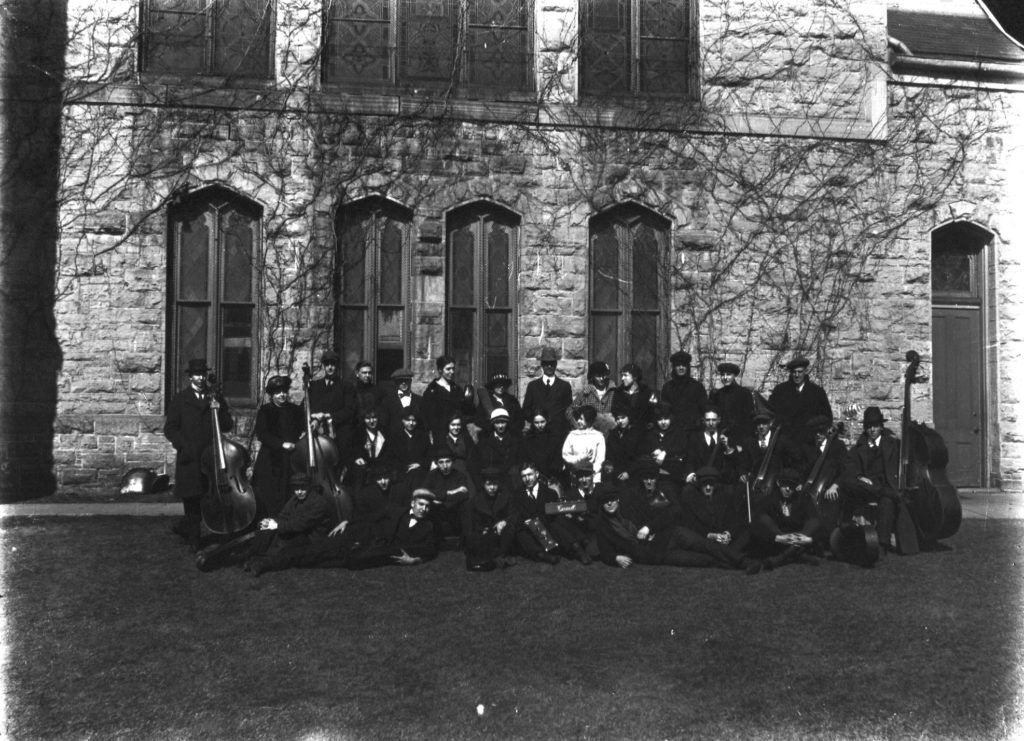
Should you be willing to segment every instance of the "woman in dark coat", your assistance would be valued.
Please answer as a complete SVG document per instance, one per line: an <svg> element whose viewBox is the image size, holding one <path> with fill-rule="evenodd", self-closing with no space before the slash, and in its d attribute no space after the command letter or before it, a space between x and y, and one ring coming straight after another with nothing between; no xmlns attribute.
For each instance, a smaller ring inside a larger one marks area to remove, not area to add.
<svg viewBox="0 0 1024 741"><path fill-rule="evenodd" d="M654 421L652 417L653 406L658 400L656 394L642 381L643 375L642 369L634 363L628 363L621 369L621 384L612 391L612 416L627 410L632 414L633 424L641 430L646 430Z"/></svg>
<svg viewBox="0 0 1024 741"><path fill-rule="evenodd" d="M255 434L261 445L254 467L252 481L257 501L259 517L276 517L289 498L288 483L291 471L291 458L300 437L306 430L303 408L289 401L288 397L291 381L287 376L278 375L270 378L265 389L272 401L261 406L257 413L255 425Z"/></svg>
<svg viewBox="0 0 1024 741"><path fill-rule="evenodd" d="M442 442L447 432L448 424L453 414L459 413L472 420L474 412L474 401L472 387L462 387L454 381L456 366L454 359L449 356L440 356L436 361L438 377L429 383L423 394L422 413L434 445Z"/></svg>

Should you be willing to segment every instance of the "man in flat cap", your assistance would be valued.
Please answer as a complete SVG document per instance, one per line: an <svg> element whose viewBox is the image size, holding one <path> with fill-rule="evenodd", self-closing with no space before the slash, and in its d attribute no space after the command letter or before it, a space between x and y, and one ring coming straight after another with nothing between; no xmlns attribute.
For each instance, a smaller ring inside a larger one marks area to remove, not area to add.
<svg viewBox="0 0 1024 741"><path fill-rule="evenodd" d="M741 368L733 362L721 362L717 367L721 386L712 391L709 397L710 404L717 407L722 414L723 428L728 430L738 439L748 440L753 437L754 431L753 417L755 413L754 391L740 385L737 381Z"/></svg>
<svg viewBox="0 0 1024 741"><path fill-rule="evenodd" d="M662 386L661 401L671 406L675 428L687 432L699 430L701 426L701 415L708 401L706 391L703 385L691 377L691 356L688 352L680 350L670 356L672 371L670 379Z"/></svg>
<svg viewBox="0 0 1024 741"><path fill-rule="evenodd" d="M800 443L809 442L812 438L812 432L807 425L808 420L815 415L825 416L831 425L833 418L831 405L825 390L808 379L809 360L802 356L796 356L784 366L789 373L789 379L777 385L769 396L769 401L783 430L795 441Z"/></svg>
<svg viewBox="0 0 1024 741"><path fill-rule="evenodd" d="M411 411L417 418L417 427L426 433L426 429L422 413L422 397L411 390L413 371L408 368L399 368L392 372L390 379L390 383L384 393L380 411L380 417L381 427L389 433L389 437L395 437L404 428L403 421L407 412Z"/></svg>
<svg viewBox="0 0 1024 741"><path fill-rule="evenodd" d="M541 410L547 414L549 427L557 445L561 445L570 428L567 413L572 403L572 389L568 382L556 376L556 371L559 358L557 352L552 347L543 347L540 358L541 376L530 381L526 388L523 404L525 419L532 420L536 411Z"/></svg>
<svg viewBox="0 0 1024 741"><path fill-rule="evenodd" d="M749 539L745 499L736 487L723 483L720 472L712 466L703 466L695 472L695 482L684 487L681 497L683 527L703 538L707 538L729 548L718 555L730 560L731 565L738 568L752 565L744 562L743 551Z"/></svg>

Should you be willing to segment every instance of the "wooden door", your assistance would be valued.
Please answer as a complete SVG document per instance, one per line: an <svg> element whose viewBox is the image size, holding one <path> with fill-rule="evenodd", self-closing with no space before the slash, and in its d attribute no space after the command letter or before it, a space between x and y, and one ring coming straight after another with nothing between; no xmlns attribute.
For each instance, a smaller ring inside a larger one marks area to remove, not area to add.
<svg viewBox="0 0 1024 741"><path fill-rule="evenodd" d="M985 300L983 261L984 247L991 239L990 233L970 223L957 222L935 230L932 236L932 326L934 426L945 442L949 452L948 476L954 485L960 487L980 487L986 484L986 426L985 422L986 388L984 326Z"/></svg>
<svg viewBox="0 0 1024 741"><path fill-rule="evenodd" d="M979 487L983 485L983 389L981 332L982 328L980 307L934 306L933 311L933 368L934 426L946 443L950 458L947 472L953 484L959 487Z"/></svg>

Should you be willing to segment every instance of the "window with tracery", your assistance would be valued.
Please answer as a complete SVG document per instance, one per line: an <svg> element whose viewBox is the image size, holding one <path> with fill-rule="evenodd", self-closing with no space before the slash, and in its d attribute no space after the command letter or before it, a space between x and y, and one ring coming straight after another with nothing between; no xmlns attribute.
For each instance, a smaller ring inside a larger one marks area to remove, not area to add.
<svg viewBox="0 0 1024 741"><path fill-rule="evenodd" d="M670 225L667 220L639 206L625 204L592 219L590 227L590 279L589 336L592 359L606 361L614 371L630 361L643 368L645 382L653 383L660 378L666 344L666 320L664 307L668 306L667 287L663 277L670 236Z"/></svg>
<svg viewBox="0 0 1024 741"><path fill-rule="evenodd" d="M143 0L142 9L141 69L145 72L179 75L208 75L241 78L269 78L272 73L272 41L274 29L273 0Z"/></svg>
<svg viewBox="0 0 1024 741"><path fill-rule="evenodd" d="M171 253L170 349L168 363L168 392L172 393L182 384L181 372L191 358L205 358L217 374L225 395L236 403L252 403L258 386L256 362L256 260L260 253L262 211L258 205L225 189L214 187L199 191L172 209L169 214Z"/></svg>
<svg viewBox="0 0 1024 741"><path fill-rule="evenodd" d="M696 0L583 0L580 4L580 94L591 97L637 95L688 97L692 96L696 23L693 17Z"/></svg>
<svg viewBox="0 0 1024 741"><path fill-rule="evenodd" d="M516 300L516 259L520 219L510 212L490 204L477 204L454 211L447 219L447 353L455 358L463 381L481 385L495 372L505 372L514 380L517 364L511 361L516 357L515 308Z"/></svg>
<svg viewBox="0 0 1024 741"><path fill-rule="evenodd" d="M374 362L376 378L387 379L393 371L406 365L409 337L408 294L410 214L406 209L383 199L372 198L352 204L340 210L337 223L338 247L336 266L335 346L341 356L344 367L351 370L361 358Z"/></svg>
<svg viewBox="0 0 1024 741"><path fill-rule="evenodd" d="M326 83L380 86L422 86L435 89L452 87L489 91L528 91L532 89L532 0L327 0L324 24L325 46L323 76Z"/></svg>

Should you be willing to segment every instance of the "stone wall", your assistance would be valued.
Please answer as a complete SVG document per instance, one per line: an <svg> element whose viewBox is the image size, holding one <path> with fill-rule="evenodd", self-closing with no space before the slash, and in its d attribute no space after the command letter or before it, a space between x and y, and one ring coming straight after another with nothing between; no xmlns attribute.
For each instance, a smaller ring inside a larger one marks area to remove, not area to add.
<svg viewBox="0 0 1024 741"><path fill-rule="evenodd" d="M783 377L780 364L795 352L807 353L837 412L857 420L864 405L880 405L890 419L899 420L905 350L930 348L930 231L961 201L976 205L969 216L999 234L994 265L998 306L993 432L995 479L1019 487L1024 460L1017 385L1008 367L1020 353L1020 261L1009 248L1015 211L1008 193L1003 138L1013 115L1003 109L1017 92L944 94L910 105L918 93L894 82L884 94L885 3L701 2L702 99L638 113L575 100L575 2L537 3L537 70L559 69L555 85L541 80L547 98L531 107L454 99L446 113L400 96L342 96L318 88L316 66L319 15L303 0L280 0L276 92L187 88L138 78L126 59L134 59L131 3L109 3L106 22L113 44L76 48L86 78L118 73L65 109L65 185L62 198L57 330L64 351L54 443L58 484L65 489L112 488L127 467L171 465L172 452L161 436L163 399L182 379L164 361L167 338L167 209L177 196L216 183L255 201L264 208L266 258L260 367L293 373L330 341L333 216L341 205L369 196L388 198L413 212L412 278L413 366L420 387L432 377L433 359L444 351L444 242L446 214L475 200L496 203L521 217L518 270L519 391L537 371L540 347L552 344L562 352L561 373L580 386L594 339L587 336L589 219L615 204L637 203L671 222L672 243L663 268L671 285L668 351L684 346L700 359L694 371L711 388L715 363L729 359L744 366L744 383L766 392ZM931 420L930 389L915 386L914 417ZM921 114L938 110L949 126L928 128ZM251 413L242 411L244 437Z"/></svg>

